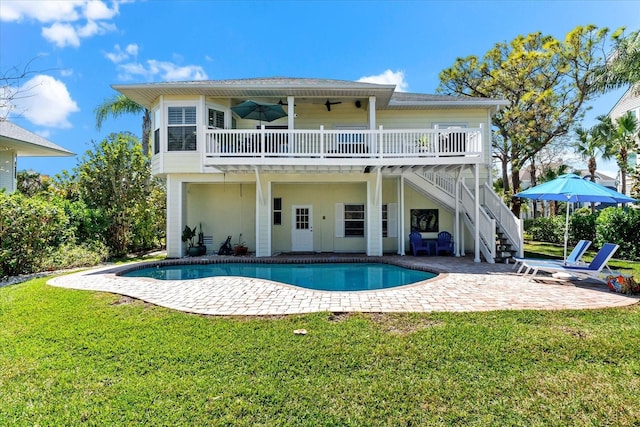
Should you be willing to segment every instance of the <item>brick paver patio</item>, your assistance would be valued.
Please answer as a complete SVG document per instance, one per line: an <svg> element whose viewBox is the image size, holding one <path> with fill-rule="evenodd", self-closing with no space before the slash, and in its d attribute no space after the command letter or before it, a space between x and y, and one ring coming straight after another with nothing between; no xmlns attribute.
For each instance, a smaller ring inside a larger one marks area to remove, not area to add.
<svg viewBox="0 0 640 427"><path fill-rule="evenodd" d="M541 310L599 308L625 306L638 302L638 298L610 292L604 284L593 282L528 281L515 273L510 265L500 264L474 263L472 258L391 256L393 263L406 266L417 264L441 274L436 278L408 286L374 291L340 292L316 291L259 279L236 277L219 277L191 280L169 281L140 278L119 277L115 273L132 266L105 267L52 278L47 283L54 286L83 290L100 291L124 295L176 310L209 315L273 315L318 312L399 312L472 311L538 309ZM318 256L296 256L292 258L318 258ZM373 258L360 257L369 261ZM335 254L327 259L335 259Z"/></svg>

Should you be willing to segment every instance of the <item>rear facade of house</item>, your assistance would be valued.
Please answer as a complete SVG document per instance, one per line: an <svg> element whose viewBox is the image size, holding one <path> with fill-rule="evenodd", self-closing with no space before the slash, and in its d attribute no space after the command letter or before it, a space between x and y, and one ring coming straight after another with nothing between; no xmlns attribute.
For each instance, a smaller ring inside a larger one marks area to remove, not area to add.
<svg viewBox="0 0 640 427"><path fill-rule="evenodd" d="M365 253L373 257L408 252L410 231L419 231L424 239L433 239L443 230L454 236L454 255L473 254L476 261L496 262L522 250L522 226L491 188L491 116L506 103L497 100L395 92L395 86L333 80L286 78L227 80L118 85L113 88L151 111L152 172L167 181L167 255L180 258L186 251L180 235L185 225L202 227L208 253L217 253L218 247L230 234L233 244L242 240L257 257L295 252ZM286 115L270 122L239 117L232 108L246 100L282 107Z"/></svg>

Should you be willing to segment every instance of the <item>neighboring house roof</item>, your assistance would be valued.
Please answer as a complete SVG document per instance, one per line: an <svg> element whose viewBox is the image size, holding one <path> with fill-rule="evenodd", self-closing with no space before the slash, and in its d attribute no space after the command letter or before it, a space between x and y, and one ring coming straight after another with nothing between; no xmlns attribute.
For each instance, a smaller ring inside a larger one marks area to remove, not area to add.
<svg viewBox="0 0 640 427"><path fill-rule="evenodd" d="M75 154L56 144L19 126L8 121L0 120L0 147L6 147L16 151L18 156L73 156Z"/></svg>
<svg viewBox="0 0 640 427"><path fill-rule="evenodd" d="M199 95L245 99L249 98L294 96L300 98L316 98L339 97L364 98L376 95L376 109L396 109L409 108L413 109L453 107L458 108L488 107L496 109L509 103L505 101L492 99L404 93L395 91L395 85L378 84L329 79L273 77L269 78L235 79L229 80L211 80L121 85L112 85L112 88L120 92L135 102L149 109L159 95Z"/></svg>
<svg viewBox="0 0 640 427"><path fill-rule="evenodd" d="M613 119L620 117L629 111L637 110L640 111L640 82L627 90L616 103L611 110L608 115ZM636 113L636 117L640 120L640 113Z"/></svg>

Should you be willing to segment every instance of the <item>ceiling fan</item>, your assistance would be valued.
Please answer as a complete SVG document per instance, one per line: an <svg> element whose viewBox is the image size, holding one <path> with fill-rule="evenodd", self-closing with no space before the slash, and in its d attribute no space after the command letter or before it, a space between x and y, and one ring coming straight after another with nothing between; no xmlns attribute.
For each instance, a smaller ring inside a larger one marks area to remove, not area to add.
<svg viewBox="0 0 640 427"><path fill-rule="evenodd" d="M327 110L327 111L331 111L331 105L341 104L342 102L343 101L330 102L330 101L328 98L326 102L324 105L326 106Z"/></svg>
<svg viewBox="0 0 640 427"><path fill-rule="evenodd" d="M277 104L278 104L282 106L286 106L289 104L287 103L282 101L284 100L280 99ZM296 106L296 104L293 105Z"/></svg>

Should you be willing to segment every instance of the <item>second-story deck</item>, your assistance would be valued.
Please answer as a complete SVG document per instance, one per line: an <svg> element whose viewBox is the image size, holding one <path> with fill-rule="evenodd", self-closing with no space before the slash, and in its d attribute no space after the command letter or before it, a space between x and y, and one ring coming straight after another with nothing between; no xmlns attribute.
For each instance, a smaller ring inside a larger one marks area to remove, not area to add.
<svg viewBox="0 0 640 427"><path fill-rule="evenodd" d="M414 129L342 130L328 130L322 128L316 130L300 129L266 129L263 125L261 129L252 130L206 129L203 165L224 170L232 170L257 166L270 167L298 166L341 167L411 166L422 165L474 164L484 162L483 128Z"/></svg>

